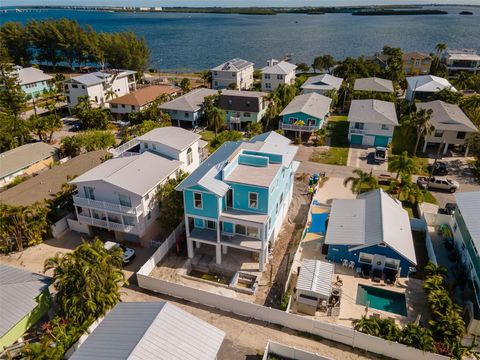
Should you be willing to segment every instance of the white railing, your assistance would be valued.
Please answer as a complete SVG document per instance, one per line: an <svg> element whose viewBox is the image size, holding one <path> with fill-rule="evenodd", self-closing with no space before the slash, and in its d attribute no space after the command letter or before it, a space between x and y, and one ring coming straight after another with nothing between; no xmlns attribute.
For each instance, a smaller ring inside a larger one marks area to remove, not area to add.
<svg viewBox="0 0 480 360"><path fill-rule="evenodd" d="M74 204L79 206L110 211L126 214L133 215L138 215L142 213L142 208L141 204L135 207L129 207L114 203L113 203L85 198L78 196L73 196Z"/></svg>
<svg viewBox="0 0 480 360"><path fill-rule="evenodd" d="M126 157L137 156L141 154L139 153L126 151L122 153L117 156L118 157Z"/></svg>
<svg viewBox="0 0 480 360"><path fill-rule="evenodd" d="M121 155L122 153L135 146L139 144L141 142L136 138L135 138L131 140L119 146L120 147L110 149L109 152L114 156L112 157L117 157Z"/></svg>
<svg viewBox="0 0 480 360"><path fill-rule="evenodd" d="M351 134L365 134L365 130L363 129L350 128L349 130Z"/></svg>
<svg viewBox="0 0 480 360"><path fill-rule="evenodd" d="M287 124L280 121L279 124L279 128L285 130L300 131L311 132L315 131L319 129L320 128L316 126L304 125Z"/></svg>
<svg viewBox="0 0 480 360"><path fill-rule="evenodd" d="M241 122L241 118L239 117L233 117L232 115L229 119L229 122L232 123L237 123L237 124Z"/></svg>
<svg viewBox="0 0 480 360"><path fill-rule="evenodd" d="M133 231L137 227L130 225L126 225L110 221L109 221L78 215L77 218L80 223L84 223L95 226L105 228L109 230L125 232L129 233ZM139 233L143 227L139 223L138 228Z"/></svg>

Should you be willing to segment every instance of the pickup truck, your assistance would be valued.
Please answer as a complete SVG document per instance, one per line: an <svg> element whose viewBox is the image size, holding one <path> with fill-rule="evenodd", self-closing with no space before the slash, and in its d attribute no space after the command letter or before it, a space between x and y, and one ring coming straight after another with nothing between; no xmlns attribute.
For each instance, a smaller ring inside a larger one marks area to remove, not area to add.
<svg viewBox="0 0 480 360"><path fill-rule="evenodd" d="M430 189L446 190L454 193L460 186L458 182L444 177L431 177L429 182L427 177L422 177L417 178L417 185L424 189L428 187Z"/></svg>

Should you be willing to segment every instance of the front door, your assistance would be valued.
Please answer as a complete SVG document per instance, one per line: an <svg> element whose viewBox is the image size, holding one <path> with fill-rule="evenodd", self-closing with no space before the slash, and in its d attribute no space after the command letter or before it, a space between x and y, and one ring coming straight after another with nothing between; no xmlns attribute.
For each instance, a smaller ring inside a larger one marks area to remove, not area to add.
<svg viewBox="0 0 480 360"><path fill-rule="evenodd" d="M385 265L385 261L386 257L382 255L375 254L373 260L373 269L379 269L383 271Z"/></svg>
<svg viewBox="0 0 480 360"><path fill-rule="evenodd" d="M231 189L229 189L227 193L227 195L226 204L227 208L232 208L233 206L233 192L232 194L233 190Z"/></svg>

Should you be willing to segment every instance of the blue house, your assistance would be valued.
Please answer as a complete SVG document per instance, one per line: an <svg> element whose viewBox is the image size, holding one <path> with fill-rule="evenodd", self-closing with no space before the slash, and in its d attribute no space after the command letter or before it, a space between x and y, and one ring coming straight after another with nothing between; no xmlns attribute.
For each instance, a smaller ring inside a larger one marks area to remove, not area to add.
<svg viewBox="0 0 480 360"><path fill-rule="evenodd" d="M403 277L408 275L409 267L417 265L413 240L408 213L402 208L401 203L381 190L377 189L363 194L358 195L356 199L333 199L325 240L328 247L328 259L335 262L353 261L357 267L368 266L373 270L378 269L382 271L389 269L397 272Z"/></svg>
<svg viewBox="0 0 480 360"><path fill-rule="evenodd" d="M33 97L37 97L41 95L44 91L50 89L50 82L53 78L51 75L45 74L42 70L32 67L24 68L20 66L15 66L15 70L14 70L17 75L19 84L26 95L29 95Z"/></svg>
<svg viewBox="0 0 480 360"><path fill-rule="evenodd" d="M249 141L226 142L181 183L177 186L177 190L183 192L188 251L189 258L194 257L194 244L207 244L216 248L216 264L222 264L222 253L226 254L229 248L235 248L258 254L260 272L264 270L268 253L276 238L287 214L293 191L294 173L300 163L292 161L297 151L297 147L290 145L290 140L273 131L256 136Z"/></svg>
<svg viewBox="0 0 480 360"><path fill-rule="evenodd" d="M282 118L278 127L286 131L307 132L312 132L320 129L324 124L328 116L329 116L332 99L316 93L307 93L295 97L285 108L280 114Z"/></svg>

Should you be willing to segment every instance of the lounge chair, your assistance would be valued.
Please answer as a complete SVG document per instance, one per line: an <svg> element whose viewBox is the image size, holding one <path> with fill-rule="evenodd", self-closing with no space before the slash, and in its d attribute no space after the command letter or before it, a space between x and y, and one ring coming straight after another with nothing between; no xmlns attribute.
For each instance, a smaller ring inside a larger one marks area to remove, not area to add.
<svg viewBox="0 0 480 360"><path fill-rule="evenodd" d="M373 270L373 274L372 281L375 282L380 282L382 278L382 271L379 269L375 269Z"/></svg>

